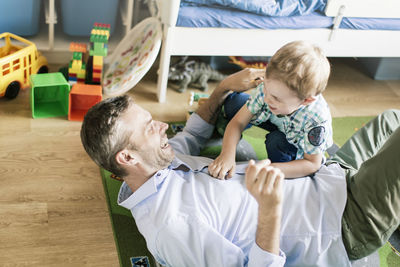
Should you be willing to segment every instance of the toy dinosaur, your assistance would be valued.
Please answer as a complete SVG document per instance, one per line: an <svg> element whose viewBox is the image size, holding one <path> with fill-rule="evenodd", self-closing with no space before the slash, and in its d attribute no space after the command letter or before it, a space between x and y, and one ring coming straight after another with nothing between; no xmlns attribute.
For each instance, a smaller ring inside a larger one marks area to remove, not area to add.
<svg viewBox="0 0 400 267"><path fill-rule="evenodd" d="M263 60L261 61L248 61L242 57L238 56L229 56L230 60L229 63L231 63L239 66L244 69L245 68L252 68L261 69L265 69L267 65L267 62Z"/></svg>
<svg viewBox="0 0 400 267"><path fill-rule="evenodd" d="M227 76L213 69L209 64L192 60L187 62L187 56L180 59L177 63L171 65L169 69L168 79L171 81L177 82L179 87L177 90L182 93L186 90L189 85L196 88L200 89L203 91L208 91L208 86L207 81L210 80L218 81L222 80Z"/></svg>

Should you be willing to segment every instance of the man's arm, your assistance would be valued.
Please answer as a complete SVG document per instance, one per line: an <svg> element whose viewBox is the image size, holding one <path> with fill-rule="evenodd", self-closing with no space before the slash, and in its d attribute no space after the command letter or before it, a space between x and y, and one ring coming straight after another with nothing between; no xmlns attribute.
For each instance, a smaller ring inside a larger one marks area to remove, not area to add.
<svg viewBox="0 0 400 267"><path fill-rule="evenodd" d="M283 195L283 183L284 175L280 170L271 166L269 160L265 160L255 163L251 160L246 171L246 186L249 191L257 201L259 205L258 223L256 237L256 242L260 248L274 254L279 255L280 235L280 229Z"/></svg>
<svg viewBox="0 0 400 267"><path fill-rule="evenodd" d="M254 69L246 68L229 76L222 81L220 83L208 99L204 104L200 106L196 112L203 120L211 124L215 124L222 106L226 98L231 91L242 92L255 87L262 82L264 78L265 70L263 69Z"/></svg>
<svg viewBox="0 0 400 267"><path fill-rule="evenodd" d="M195 116L190 117L183 131L179 133L173 138L169 142L176 152L183 154L198 155L200 151L212 134L214 128L213 127L216 121L222 105L231 90L239 92L244 91L256 86L263 81L264 70L256 69L244 69L225 78L213 92L204 104L201 105L196 112Z"/></svg>
<svg viewBox="0 0 400 267"><path fill-rule="evenodd" d="M157 233L155 256L163 265L172 266L236 266L259 267L263 266L278 267L284 265L285 259L284 255L278 255L261 249L257 244L253 244L250 250L249 258L247 258L243 250L211 227L194 218L178 217L173 219L162 229Z"/></svg>

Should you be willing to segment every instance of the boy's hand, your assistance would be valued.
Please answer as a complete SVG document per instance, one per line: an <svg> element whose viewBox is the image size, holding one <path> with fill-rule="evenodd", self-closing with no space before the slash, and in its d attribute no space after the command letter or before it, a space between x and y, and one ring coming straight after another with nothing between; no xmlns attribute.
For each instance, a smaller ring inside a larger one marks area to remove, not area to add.
<svg viewBox="0 0 400 267"><path fill-rule="evenodd" d="M271 209L275 207L280 207L282 204L283 193L282 186L284 178L284 175L281 170L270 165L270 160L265 160L255 163L254 160L250 160L246 172L245 176L246 186L248 190L258 202L259 206L262 210L266 210Z"/></svg>
<svg viewBox="0 0 400 267"><path fill-rule="evenodd" d="M232 177L235 172L235 168L236 166L235 161L235 157L223 156L225 155L221 154L208 166L209 174L218 179L228 179Z"/></svg>

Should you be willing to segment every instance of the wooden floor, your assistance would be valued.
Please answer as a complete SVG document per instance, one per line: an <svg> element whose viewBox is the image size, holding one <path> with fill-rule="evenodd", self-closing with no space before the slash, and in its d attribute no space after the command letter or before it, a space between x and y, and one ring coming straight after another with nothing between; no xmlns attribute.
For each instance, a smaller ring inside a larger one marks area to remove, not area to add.
<svg viewBox="0 0 400 267"><path fill-rule="evenodd" d="M32 119L29 98L29 90L25 90L14 100L0 99L0 266L119 266L118 257L115 246L99 170L84 152L80 142L79 133L81 123L69 121L65 118ZM400 108L400 81L376 81L366 76L353 59L332 59L332 76L328 87L324 95L330 105L334 117L350 116L375 115L389 108ZM166 103L162 104L156 103L156 74L153 70L129 93L135 96L137 102L151 111L156 119L167 121L184 120L188 104L189 93L179 94L169 88Z"/></svg>

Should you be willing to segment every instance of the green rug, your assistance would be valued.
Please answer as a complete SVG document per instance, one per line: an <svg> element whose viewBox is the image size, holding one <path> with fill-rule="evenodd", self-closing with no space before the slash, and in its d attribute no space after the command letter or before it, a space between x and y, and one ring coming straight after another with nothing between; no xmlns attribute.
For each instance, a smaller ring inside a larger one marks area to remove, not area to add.
<svg viewBox="0 0 400 267"><path fill-rule="evenodd" d="M157 266L149 251L147 250L145 240L138 231L134 220L129 211L117 205L117 197L121 181L111 178L110 172L100 169L106 197L108 204L110 217L117 249L121 266L125 267L136 266ZM334 142L339 146L343 145L346 140L356 131L373 117L346 117L342 118L333 118ZM266 131L257 127L253 127L243 132L243 138L252 145L259 160L266 157L264 142ZM400 257L394 253L389 244L387 243L379 250L380 264L381 267L391 267L400 266ZM202 152L203 155L218 154L220 147L209 147ZM181 128L181 123L171 124L169 135L174 135L172 129L177 129Z"/></svg>

